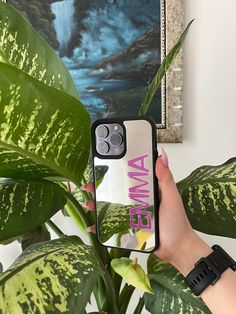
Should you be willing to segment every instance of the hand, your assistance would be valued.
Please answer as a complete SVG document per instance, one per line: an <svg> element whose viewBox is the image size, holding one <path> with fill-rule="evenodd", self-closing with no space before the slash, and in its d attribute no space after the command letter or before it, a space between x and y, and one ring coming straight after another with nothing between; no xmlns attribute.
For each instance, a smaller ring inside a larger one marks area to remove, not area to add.
<svg viewBox="0 0 236 314"><path fill-rule="evenodd" d="M159 194L160 199L159 216L160 240L160 245L155 253L162 259L172 264L177 268L185 275L194 268L194 263L200 258L209 254L213 250L208 246L204 242L194 231L189 222L181 199L168 164L168 159L164 149L161 156L156 160L156 174L158 178Z"/></svg>

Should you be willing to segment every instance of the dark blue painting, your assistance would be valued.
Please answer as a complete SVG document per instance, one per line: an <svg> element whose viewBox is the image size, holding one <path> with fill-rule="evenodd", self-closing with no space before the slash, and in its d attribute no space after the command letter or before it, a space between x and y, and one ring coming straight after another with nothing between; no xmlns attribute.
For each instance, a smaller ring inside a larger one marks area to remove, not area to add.
<svg viewBox="0 0 236 314"><path fill-rule="evenodd" d="M30 21L33 25L56 50L70 71L79 92L82 101L88 109L93 120L104 117L136 115L141 104L146 94L148 86L159 68L161 60L161 41L160 0L68 0L58 1L34 0L30 1L24 0L9 0L8 2L18 8ZM159 92L155 97L148 113L153 117L158 124L162 124L161 93Z"/></svg>

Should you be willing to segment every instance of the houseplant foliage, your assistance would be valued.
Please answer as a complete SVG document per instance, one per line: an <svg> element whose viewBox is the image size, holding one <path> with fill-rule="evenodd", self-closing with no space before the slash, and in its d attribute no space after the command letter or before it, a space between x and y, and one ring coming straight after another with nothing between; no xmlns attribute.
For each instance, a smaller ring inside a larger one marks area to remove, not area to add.
<svg viewBox="0 0 236 314"><path fill-rule="evenodd" d="M81 205L93 196L79 189L82 183L91 182L91 169L87 164L89 156L90 138L90 118L78 95L70 75L58 56L15 9L0 1L0 177L5 179L0 179L0 242L6 243L16 239L27 239L23 246L25 250L10 268L0 275L0 313L83 313L93 291L100 313L126 313L129 302L136 287L146 292L137 303L135 314L141 313L144 306L152 313L168 313L171 305L172 312L183 312L210 313L199 297L195 297L184 284L182 276L171 266L161 261L152 253L148 259L148 276L135 259L131 261L129 252L115 249L107 249L99 244L95 235L87 232L87 228L95 223L95 217ZM198 169L178 184L190 220L196 229L214 234L220 230L221 235L236 237L236 208L235 201L236 179L235 158L218 167L205 166ZM190 24L176 45L167 56L159 70L140 109L141 114L145 113L165 73L183 44ZM49 220L55 213L62 209L74 219L80 231L88 237L90 245L84 244L78 236L66 236ZM37 234L45 231L44 222L49 224L58 235L59 239L26 246L38 240ZM118 228L122 228L128 218L126 208L122 208L123 216ZM73 182L76 188L71 194L64 181ZM107 169L95 169L100 172L98 185L101 181ZM111 205L107 214L116 219L114 209ZM214 219L212 226L208 231L204 221L210 222ZM202 211L202 204L209 205L210 211ZM122 277L127 282L121 290ZM230 231L226 227L230 222ZM195 210L199 215L194 215Z"/></svg>

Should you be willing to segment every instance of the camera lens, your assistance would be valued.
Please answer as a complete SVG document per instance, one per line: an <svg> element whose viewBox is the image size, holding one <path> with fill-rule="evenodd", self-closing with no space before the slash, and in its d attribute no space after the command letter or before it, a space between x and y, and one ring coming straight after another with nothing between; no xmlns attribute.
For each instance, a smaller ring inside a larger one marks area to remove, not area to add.
<svg viewBox="0 0 236 314"><path fill-rule="evenodd" d="M95 133L97 134L95 135L101 138L106 138L108 135L108 129L107 127L103 125L99 125L96 129Z"/></svg>
<svg viewBox="0 0 236 314"><path fill-rule="evenodd" d="M99 154L104 155L108 153L110 149L109 145L108 143L104 141L105 142L102 142L98 143L96 148Z"/></svg>
<svg viewBox="0 0 236 314"><path fill-rule="evenodd" d="M110 143L114 146L116 146L121 145L121 144L123 140L122 136L120 135L122 134L116 133L115 133L111 135L110 139Z"/></svg>

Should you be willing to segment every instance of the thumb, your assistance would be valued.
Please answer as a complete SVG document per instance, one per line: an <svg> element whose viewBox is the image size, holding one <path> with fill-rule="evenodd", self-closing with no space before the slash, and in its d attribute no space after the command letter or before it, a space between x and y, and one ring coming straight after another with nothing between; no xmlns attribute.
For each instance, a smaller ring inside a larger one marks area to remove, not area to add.
<svg viewBox="0 0 236 314"><path fill-rule="evenodd" d="M158 179L159 190L160 190L162 198L170 197L171 198L178 195L175 194L178 194L177 188L172 174L169 168L168 159L166 152L162 148L162 155L158 157L157 161L156 162L156 175Z"/></svg>

